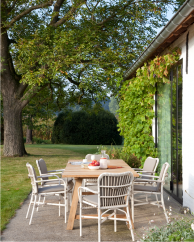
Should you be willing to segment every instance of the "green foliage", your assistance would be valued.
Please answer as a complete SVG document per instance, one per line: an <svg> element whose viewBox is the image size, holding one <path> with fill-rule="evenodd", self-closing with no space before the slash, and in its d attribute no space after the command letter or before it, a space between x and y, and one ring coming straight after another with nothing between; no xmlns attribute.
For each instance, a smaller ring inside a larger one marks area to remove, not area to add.
<svg viewBox="0 0 194 242"><path fill-rule="evenodd" d="M125 161L130 167L135 168L139 168L141 164L141 162L137 157L132 154L128 154L123 152L122 147L118 148L120 147L112 146L112 144L110 148L106 146L100 146L96 148L98 148L98 152L97 152L98 154L101 153L101 150L106 150L106 154L108 154L111 160L112 159L121 159Z"/></svg>
<svg viewBox="0 0 194 242"><path fill-rule="evenodd" d="M167 54L163 56L158 56L153 59L137 70L136 77L130 80L125 82L120 92L119 115L119 129L121 132L121 134L124 138L124 144L123 151L129 154L133 154L144 162L148 156L157 157L157 152L154 142L152 134L152 121L155 116L153 106L155 103L154 99L154 95L156 90L155 83L165 83L169 82L168 76L170 68L179 60L180 49L174 49Z"/></svg>
<svg viewBox="0 0 194 242"><path fill-rule="evenodd" d="M185 219L181 219L183 220L174 221L167 225L160 228L154 227L156 228L151 229L145 239L141 240L143 242L149 242L162 241L160 242L167 241L194 241L194 232L191 227L191 225L194 221L194 220Z"/></svg>
<svg viewBox="0 0 194 242"><path fill-rule="evenodd" d="M98 108L95 105L94 108L88 112L82 110L74 112L68 111L59 114L54 124L52 139L53 144L54 143L77 144L109 144L113 143L117 144L121 144L123 138L119 134L117 127L117 119L108 111L103 110Z"/></svg>
<svg viewBox="0 0 194 242"><path fill-rule="evenodd" d="M40 138L35 138L34 136L33 141L33 143L40 144L51 144L51 141L49 140L43 140Z"/></svg>
<svg viewBox="0 0 194 242"><path fill-rule="evenodd" d="M19 113L26 106L35 95L47 87L50 89L51 96L56 92L57 96L55 100L56 102L67 99L71 102L81 103L84 105L89 103L93 100L104 100L106 96L110 91L117 93L124 72L128 66L150 42L156 32L155 30L166 22L166 12L171 5L173 9L180 3L180 0L165 0L157 1L153 0L139 1L113 0L109 1L105 0L98 1L90 0L55 1L41 0L27 1L29 0L15 1L11 0L2 2L1 7L2 47L5 51L1 53L2 61L1 89L4 101L8 104L3 112L8 113L13 107L14 102ZM19 142L18 134L14 137L13 142ZM5 151L8 150L9 142L5 144ZM9 133L16 134L11 129ZM6 124L11 121L5 120Z"/></svg>
<svg viewBox="0 0 194 242"><path fill-rule="evenodd" d="M122 79L123 73L130 62L137 57L144 47L149 44L155 33L155 29L162 26L167 19L165 13L171 5L173 9L179 5L180 0L175 0L149 1L136 2L123 0L112 0L110 3L104 0L98 2L90 0L86 2L81 0L77 1L65 1L49 3L45 1L27 1L25 0L16 4L11 0L2 5L2 22L12 42L10 46L10 52L16 72L22 77L20 82L27 83L31 89L36 84L41 87L46 83L50 86L56 85L52 90L56 87L61 86L60 91L65 92L63 88L68 87L67 94L71 93L77 101L87 102L83 95L87 97L93 95L102 98L109 88L116 92L118 80ZM32 8L38 9L38 11L32 11ZM39 92L38 87L37 89L33 91ZM30 88L27 93L30 95Z"/></svg>

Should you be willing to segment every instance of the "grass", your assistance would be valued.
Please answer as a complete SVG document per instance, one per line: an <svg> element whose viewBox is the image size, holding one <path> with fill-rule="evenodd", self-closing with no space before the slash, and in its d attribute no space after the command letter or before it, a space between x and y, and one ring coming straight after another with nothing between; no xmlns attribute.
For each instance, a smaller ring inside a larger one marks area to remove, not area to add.
<svg viewBox="0 0 194 242"><path fill-rule="evenodd" d="M28 162L33 165L38 175L38 170L36 166L36 160L42 158L46 161L48 170L59 169L65 168L68 160L71 159L83 159L87 153L97 153L97 146L93 145L58 145L48 144L42 145L33 144L31 145L26 145L26 150L30 155L23 157L1 157L1 231L5 229L6 225L9 221L15 214L16 210L20 208L23 202L27 197L31 190L31 186L30 181L27 175L28 174L26 164ZM1 150L3 147L1 144Z"/></svg>

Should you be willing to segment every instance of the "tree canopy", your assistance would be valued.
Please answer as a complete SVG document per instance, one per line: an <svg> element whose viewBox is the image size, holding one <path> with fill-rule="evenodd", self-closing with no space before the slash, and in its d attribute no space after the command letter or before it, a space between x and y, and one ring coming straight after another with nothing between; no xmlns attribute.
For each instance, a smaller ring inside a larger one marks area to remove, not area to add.
<svg viewBox="0 0 194 242"><path fill-rule="evenodd" d="M169 6L176 7L183 0L163 0L159 1L149 0L101 0L97 1L89 0L33 0L29 1L25 0L2 0L1 5L1 51L2 59L1 63L2 85L1 91L3 98L4 121L6 137L4 145L4 155L23 155L24 146L21 145L22 139L17 136L22 136L21 125L21 121L16 122L10 121L16 119L20 120L21 111L37 93L46 87L50 87L51 93L57 90L64 95L68 94L71 99L83 104L87 103L89 99L93 100L105 98L107 92L111 90L116 92L123 74L127 67L150 41L155 33L155 28L160 27L166 20L166 12ZM12 151L9 146L17 143L18 143Z"/></svg>

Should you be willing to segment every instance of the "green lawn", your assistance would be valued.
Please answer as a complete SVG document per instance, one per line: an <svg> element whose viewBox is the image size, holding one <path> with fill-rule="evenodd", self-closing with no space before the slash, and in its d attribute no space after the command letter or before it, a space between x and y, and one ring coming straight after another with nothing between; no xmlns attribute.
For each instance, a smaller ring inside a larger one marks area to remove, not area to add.
<svg viewBox="0 0 194 242"><path fill-rule="evenodd" d="M59 169L65 168L66 164L69 159L83 159L87 153L97 153L97 145L54 145L50 144L40 145L34 144L32 145L26 145L26 151L31 155L23 157L1 157L1 232L12 217L15 215L15 211L21 206L23 202L27 197L31 190L31 186L27 171L26 164L28 162L35 167L36 172L38 173L38 170L36 166L36 160L42 158L44 159L47 164L48 170ZM3 147L1 145L1 150Z"/></svg>

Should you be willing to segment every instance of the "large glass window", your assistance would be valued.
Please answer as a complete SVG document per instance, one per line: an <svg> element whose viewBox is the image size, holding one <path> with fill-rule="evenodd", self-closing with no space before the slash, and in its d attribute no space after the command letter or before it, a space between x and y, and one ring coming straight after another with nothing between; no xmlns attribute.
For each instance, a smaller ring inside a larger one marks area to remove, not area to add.
<svg viewBox="0 0 194 242"><path fill-rule="evenodd" d="M157 107L158 112L157 116L158 122L158 143L159 163L159 170L161 169L162 165L167 161L170 165L171 163L171 83L169 79L169 82L165 84L159 84L158 87L158 109ZM165 183L165 188L170 191L171 171L169 168L168 172L168 176Z"/></svg>
<svg viewBox="0 0 194 242"><path fill-rule="evenodd" d="M168 83L164 84L159 84L157 90L157 110L158 132L158 144L157 144L160 162L159 171L163 165L167 161L170 165L168 172L168 177L166 178L165 189L170 192L181 202L182 200L182 60L177 65L172 68Z"/></svg>

